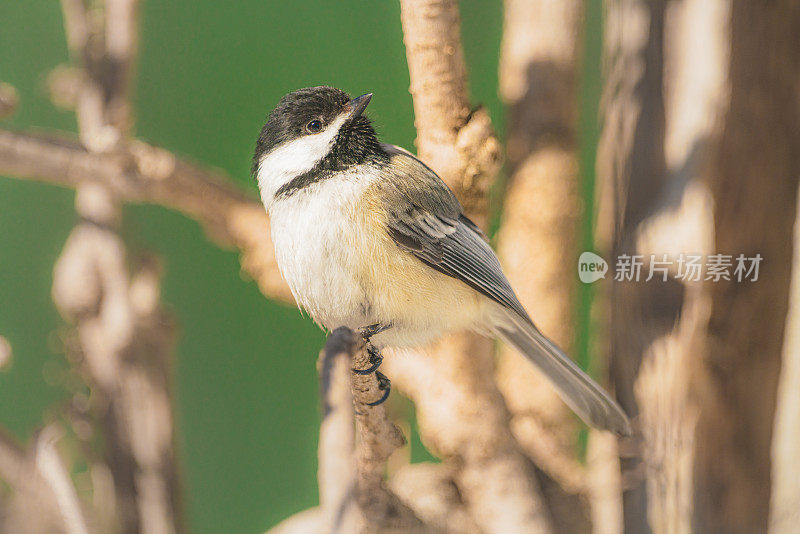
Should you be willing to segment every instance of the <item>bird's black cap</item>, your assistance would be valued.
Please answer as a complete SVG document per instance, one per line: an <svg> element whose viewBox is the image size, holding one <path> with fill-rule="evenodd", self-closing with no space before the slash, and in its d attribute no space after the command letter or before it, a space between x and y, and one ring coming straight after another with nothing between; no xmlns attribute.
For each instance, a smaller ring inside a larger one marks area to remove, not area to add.
<svg viewBox="0 0 800 534"><path fill-rule="evenodd" d="M353 164L363 163L372 159L379 159L385 156L376 137L370 121L363 113L372 95L368 94L352 99L342 90L327 86L318 86L297 90L284 96L270 114L258 138L254 155L252 171L255 176L258 164L262 156L279 146L310 133L308 127L314 121L319 121L322 128L328 125L345 111L351 111L353 117L341 127L331 151L325 159L318 164L319 170L339 170Z"/></svg>

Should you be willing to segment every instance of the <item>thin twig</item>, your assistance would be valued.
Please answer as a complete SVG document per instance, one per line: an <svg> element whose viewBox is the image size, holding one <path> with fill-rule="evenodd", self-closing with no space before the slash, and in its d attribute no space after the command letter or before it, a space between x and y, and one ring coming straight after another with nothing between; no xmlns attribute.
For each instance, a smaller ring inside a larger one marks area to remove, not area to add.
<svg viewBox="0 0 800 534"><path fill-rule="evenodd" d="M12 487L24 487L27 481L27 475L25 466L26 458L24 449L4 429L0 427L0 479L4 481Z"/></svg>

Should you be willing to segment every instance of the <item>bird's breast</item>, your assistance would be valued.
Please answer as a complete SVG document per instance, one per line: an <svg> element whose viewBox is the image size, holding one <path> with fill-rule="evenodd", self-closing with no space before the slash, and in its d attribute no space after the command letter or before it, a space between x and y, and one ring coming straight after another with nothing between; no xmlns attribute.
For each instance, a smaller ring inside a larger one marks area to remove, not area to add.
<svg viewBox="0 0 800 534"><path fill-rule="evenodd" d="M275 202L270 208L272 234L278 265L296 300L317 322L329 328L345 325L354 328L363 327L370 310L369 296L362 278L363 267L368 260L364 255L366 235L358 217L360 199L367 184L368 176L344 176L327 179L289 197Z"/></svg>
<svg viewBox="0 0 800 534"><path fill-rule="evenodd" d="M390 329L374 338L379 344L400 345L419 345L449 330L473 328L483 313L482 297L470 287L429 267L394 243L387 230L384 208L370 186L377 178L368 174L352 180L340 176L318 183L295 195L275 202L270 208L271 227L278 265L296 300L317 322L330 330L344 325L354 329L378 323L393 325Z"/></svg>

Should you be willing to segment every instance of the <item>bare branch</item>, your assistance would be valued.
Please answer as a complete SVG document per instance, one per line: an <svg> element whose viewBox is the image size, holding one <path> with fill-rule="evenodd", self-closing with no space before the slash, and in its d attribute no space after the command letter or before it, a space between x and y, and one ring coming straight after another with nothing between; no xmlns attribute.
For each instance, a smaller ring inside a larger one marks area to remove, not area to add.
<svg viewBox="0 0 800 534"><path fill-rule="evenodd" d="M11 363L13 355L12 349L11 345L7 339L0 334L0 370L7 366Z"/></svg>
<svg viewBox="0 0 800 534"><path fill-rule="evenodd" d="M148 202L175 209L198 221L219 245L238 247L242 254L242 266L258 283L265 296L288 302L294 301L277 268L267 218L262 205L242 192L222 172L206 170L178 158L167 151L136 141L113 153L92 154L74 141L0 130L0 174L25 179L31 179L73 188L84 182L102 183L120 202Z"/></svg>
<svg viewBox="0 0 800 534"><path fill-rule="evenodd" d="M324 532L370 532L381 531L424 532L429 531L411 510L386 488L383 478L386 461L395 450L404 444L404 439L398 428L388 419L383 405L373 406L368 405L383 395L375 374L365 375L353 373L352 368L362 369L370 366L369 357L362 338L346 327L340 327L331 333L319 358L319 366L323 411L323 420L320 430L318 475L321 507L303 512L283 522L270 531L284 533L317 531ZM354 410L358 429L358 453L355 453Z"/></svg>
<svg viewBox="0 0 800 534"><path fill-rule="evenodd" d="M383 395L375 374L363 375L353 373L352 378L352 387L359 439L358 466L358 498L368 525L379 525L383 528L401 528L407 531L417 531L422 529L423 525L413 512L398 500L396 496L386 488L383 478L386 462L393 452L406 443L401 432L388 418L384 404L369 407L368 403L374 402ZM361 339L351 332L352 336L356 337L356 349L352 362L353 368L362 369L370 366L369 356Z"/></svg>
<svg viewBox="0 0 800 534"><path fill-rule="evenodd" d="M118 223L119 215L115 201L104 186L86 182L79 187L76 202L78 212L84 221L73 230L55 267L53 279L53 298L63 316L76 321L84 372L93 391L105 431L104 438L108 444L106 460L113 476L119 518L124 532L172 533L181 531L181 519L178 508L180 490L173 445L171 374L171 354L174 326L159 304L159 274L156 262L143 263L131 278L128 274L125 248L121 238L112 230Z"/></svg>
<svg viewBox="0 0 800 534"><path fill-rule="evenodd" d="M460 37L460 18L457 1L452 0L401 0L401 16L409 70L418 138L417 143L420 157L435 169L456 194L464 206L466 213L481 225L485 224L488 211L487 194L501 163L501 147L494 135L488 113L482 109L471 110L467 86L467 77Z"/></svg>
<svg viewBox="0 0 800 534"><path fill-rule="evenodd" d="M68 512L65 518L64 510L60 507L52 486L53 479L47 481L40 471L41 465L37 465L37 447L41 440L35 440L27 447L23 448L4 429L0 428L0 479L11 488L12 493L7 502L2 502L0 513L0 532L28 532L35 533L68 532L70 527L67 523L72 517ZM60 463L60 458L54 459Z"/></svg>
<svg viewBox="0 0 800 534"><path fill-rule="evenodd" d="M98 81L104 89L105 102L104 106L105 120L119 131L120 138L128 134L133 121L130 100L131 84L134 74L134 67L138 51L138 16L139 0L105 0L104 55L103 59L104 65L103 77Z"/></svg>
<svg viewBox="0 0 800 534"><path fill-rule="evenodd" d="M316 533L326 533L329 524L326 520L327 518L320 507L315 507L298 513L284 520L269 530L267 534L305 534L313 532Z"/></svg>
<svg viewBox="0 0 800 534"><path fill-rule="evenodd" d="M399 499L415 511L418 517L433 529L460 534L476 534L482 532L470 515L454 479L456 472L453 465L425 463L407 464L392 475L388 485Z"/></svg>
<svg viewBox="0 0 800 534"><path fill-rule="evenodd" d="M752 2L731 2L730 103L708 174L714 205L714 244L717 254L765 258L757 280L706 282L711 299L706 344L692 356L691 386L700 407L694 450L693 529L702 530L763 532L768 529L771 482L771 445L791 280L793 236L800 171L800 109L797 105L797 82L800 78L800 11L796 2L785 0L758 5Z"/></svg>
<svg viewBox="0 0 800 534"><path fill-rule="evenodd" d="M85 0L62 0L61 3L68 48L74 62L80 63L84 60L83 56L90 37L90 32L88 16L88 12Z"/></svg>
<svg viewBox="0 0 800 534"><path fill-rule="evenodd" d="M587 492L590 503L592 534L619 534L623 532L622 497L618 447L616 437L610 433L592 430L589 437L587 456L588 471Z"/></svg>
<svg viewBox="0 0 800 534"><path fill-rule="evenodd" d="M665 1L625 0L608 0L606 9L604 53L605 84L603 98L603 130L598 149L598 184L602 189L598 225L600 229L595 242L611 247L607 254L612 258L635 253L637 226L652 213L666 181L664 145L663 57ZM619 439L623 484L624 529L637 532L648 530L648 499L641 428L638 423L639 407L634 385L644 351L653 340L670 331L675 319L673 303L679 302L680 283L644 285L611 280L608 311L610 335L609 365L617 399L627 414L633 418L634 437ZM659 294L645 294L651 288Z"/></svg>
<svg viewBox="0 0 800 534"><path fill-rule="evenodd" d="M27 476L25 467L26 457L24 449L2 428L0 428L0 478L13 487L24 487L27 481Z"/></svg>

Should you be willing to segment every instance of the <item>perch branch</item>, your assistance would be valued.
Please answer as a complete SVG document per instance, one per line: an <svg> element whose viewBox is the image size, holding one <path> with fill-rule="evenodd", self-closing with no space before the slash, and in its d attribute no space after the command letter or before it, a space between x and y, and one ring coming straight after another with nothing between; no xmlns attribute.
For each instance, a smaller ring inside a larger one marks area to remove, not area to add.
<svg viewBox="0 0 800 534"><path fill-rule="evenodd" d="M372 532L376 531L429 532L413 511L403 504L386 486L382 478L388 457L405 442L401 432L388 418L383 405L373 406L367 404L381 397L382 393L376 376L352 373L351 369L369 367L369 356L361 337L347 327L340 327L331 333L319 358L319 367L323 413L319 444L319 476L320 507L302 512L282 522L269 532L285 534L314 531L325 532ZM354 422L358 432L357 454Z"/></svg>
<svg viewBox="0 0 800 534"><path fill-rule="evenodd" d="M406 443L401 432L388 418L384 404L368 406L382 395L377 378L375 374L363 375L352 373L352 389L359 440L358 469L358 494L359 502L369 525L380 525L384 528L401 528L407 531L419 530L423 525L412 511L400 502L394 494L386 488L383 478L386 462L392 453ZM352 348L352 367L358 369L363 369L370 366L369 356L360 337L351 331L347 330Z"/></svg>

